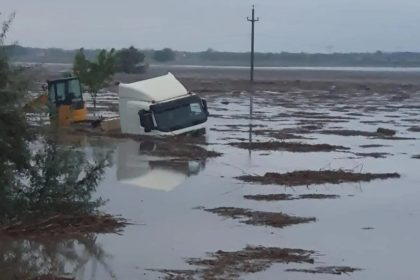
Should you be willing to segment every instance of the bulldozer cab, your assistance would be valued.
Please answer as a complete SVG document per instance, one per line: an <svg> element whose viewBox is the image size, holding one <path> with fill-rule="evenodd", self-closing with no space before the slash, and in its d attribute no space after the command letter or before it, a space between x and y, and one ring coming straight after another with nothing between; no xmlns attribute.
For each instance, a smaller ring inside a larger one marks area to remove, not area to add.
<svg viewBox="0 0 420 280"><path fill-rule="evenodd" d="M76 77L69 78L61 79L46 82L48 83L48 93L49 107L50 115L51 119L58 119L60 125L67 125L73 122L82 121L86 120L87 113L85 105L83 98L81 85L79 79Z"/></svg>

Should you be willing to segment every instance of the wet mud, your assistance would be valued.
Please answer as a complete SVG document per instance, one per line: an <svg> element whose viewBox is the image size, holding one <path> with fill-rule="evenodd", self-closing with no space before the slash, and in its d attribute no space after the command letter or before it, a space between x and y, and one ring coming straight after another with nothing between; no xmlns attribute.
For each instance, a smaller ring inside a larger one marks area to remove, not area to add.
<svg viewBox="0 0 420 280"><path fill-rule="evenodd" d="M204 209L205 211L216 214L220 216L228 218L237 219L242 223L252 225L269 226L277 228L281 228L292 225L296 224L307 223L316 221L316 219L312 217L303 217L291 216L284 213L254 211L247 209L231 207L220 207L218 208L208 209Z"/></svg>
<svg viewBox="0 0 420 280"><path fill-rule="evenodd" d="M263 184L270 184L290 186L303 186L325 184L339 184L348 182L352 183L359 182L369 182L378 179L383 179L400 178L399 173L358 173L341 170L331 170L317 171L305 170L303 171L297 171L285 173L279 173L269 172L262 176L248 175L236 177L240 180L247 182L253 182Z"/></svg>

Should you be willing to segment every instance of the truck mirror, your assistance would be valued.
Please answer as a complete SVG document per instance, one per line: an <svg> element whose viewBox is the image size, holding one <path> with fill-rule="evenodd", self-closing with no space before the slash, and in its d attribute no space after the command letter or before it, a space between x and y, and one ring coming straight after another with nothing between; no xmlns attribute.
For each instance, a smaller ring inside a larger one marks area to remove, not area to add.
<svg viewBox="0 0 420 280"><path fill-rule="evenodd" d="M140 123L143 128L144 128L145 132L151 132L155 127L153 121L152 113L148 111L144 110L140 110L138 113L140 119Z"/></svg>
<svg viewBox="0 0 420 280"><path fill-rule="evenodd" d="M207 116L209 116L208 108L207 103L208 102L204 99L202 99L202 102L204 110Z"/></svg>

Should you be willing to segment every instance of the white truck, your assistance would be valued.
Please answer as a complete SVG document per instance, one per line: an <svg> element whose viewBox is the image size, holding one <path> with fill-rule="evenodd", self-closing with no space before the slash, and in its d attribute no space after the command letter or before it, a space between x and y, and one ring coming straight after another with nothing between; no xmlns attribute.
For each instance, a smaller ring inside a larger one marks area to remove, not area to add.
<svg viewBox="0 0 420 280"><path fill-rule="evenodd" d="M122 133L138 135L166 136L193 133L205 133L205 124L208 117L207 102L195 94L190 92L169 72L167 75L128 84L119 83L119 105L121 129Z"/></svg>

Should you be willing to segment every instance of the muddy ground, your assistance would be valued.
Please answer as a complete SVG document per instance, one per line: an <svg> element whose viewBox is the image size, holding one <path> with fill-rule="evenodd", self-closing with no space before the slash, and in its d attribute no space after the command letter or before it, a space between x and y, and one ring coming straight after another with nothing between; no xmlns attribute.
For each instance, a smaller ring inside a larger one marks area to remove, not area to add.
<svg viewBox="0 0 420 280"><path fill-rule="evenodd" d="M169 70L175 73L186 86L207 99L210 111L206 137L200 140L166 139L151 140L119 135L111 137L85 132L74 135L89 154L104 145L114 150L114 165L107 170L97 194L110 201L102 208L107 213L119 215L134 222L118 235L98 235L94 243L103 249L101 259L90 252L78 263L66 260L67 267L53 267L46 271L59 275L68 273L79 279L127 279L289 279L293 280L318 279L417 279L417 265L420 249L416 241L420 231L417 221L420 211L418 200L420 179L418 168L420 111L420 72L380 72L285 70L257 70L257 83L252 89L247 81L247 72L239 69L191 69L180 67L159 67L142 76L116 75L117 81L132 81ZM118 94L111 88L99 94L99 113L104 116L117 116ZM250 119L249 108L252 94L254 113ZM39 115L33 114L34 123L42 121ZM101 139L97 145L91 138ZM70 137L64 137L63 142L70 141ZM395 135L382 132L395 131Z"/></svg>

